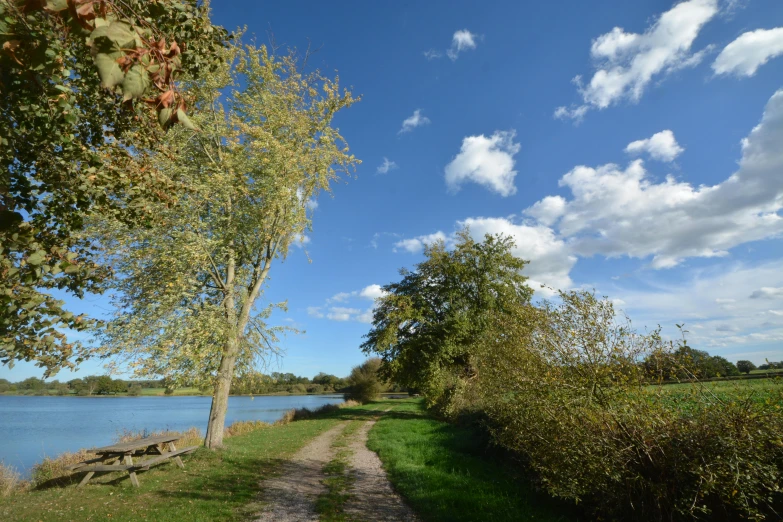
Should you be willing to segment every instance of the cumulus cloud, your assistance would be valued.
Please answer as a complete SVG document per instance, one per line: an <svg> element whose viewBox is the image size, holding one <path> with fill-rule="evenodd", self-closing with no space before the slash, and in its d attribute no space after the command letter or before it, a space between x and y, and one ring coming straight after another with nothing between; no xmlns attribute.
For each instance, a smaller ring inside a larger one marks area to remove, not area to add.
<svg viewBox="0 0 783 522"><path fill-rule="evenodd" d="M778 236L783 232L783 221L778 213L783 207L783 120L783 89L774 94L768 103L760 123L743 142L743 152L738 171L718 185L696 187L668 176L664 181L656 182L648 173L641 160L635 160L623 169L613 163L597 167L577 166L560 179L559 185L571 192L572 197L563 203L545 199L527 209L524 214L536 218L544 217L540 224L552 225L578 256L590 256L598 254L608 257L627 256L641 258L652 256L651 267L656 268L674 267L687 257L713 257L726 255L729 249L747 242Z"/></svg>
<svg viewBox="0 0 783 522"><path fill-rule="evenodd" d="M484 135L470 136L463 139L462 145L459 153L445 168L445 178L448 188L456 193L465 182L477 183L502 196L509 196L517 193L513 182L517 172L514 168L515 163L514 156L520 151L520 144L514 143L515 131L497 131L489 137Z"/></svg>
<svg viewBox="0 0 783 522"><path fill-rule="evenodd" d="M672 130L665 130L655 134L649 138L635 141L630 143L625 150L628 154L639 155L646 152L652 158L660 161L671 162L685 150L677 143Z"/></svg>
<svg viewBox="0 0 783 522"><path fill-rule="evenodd" d="M726 46L718 56L712 65L715 75L730 74L749 77L755 74L758 68L777 56L783 55L783 27L768 30L762 29L746 32Z"/></svg>
<svg viewBox="0 0 783 522"><path fill-rule="evenodd" d="M407 118L403 121L401 129L398 133L405 133L409 132L418 127L432 123L426 116L421 116L421 109L416 109L413 114L413 115Z"/></svg>
<svg viewBox="0 0 783 522"><path fill-rule="evenodd" d="M533 226L506 218L476 217L458 221L455 225L455 229L469 228L471 236L481 242L486 234L500 234L511 237L515 240L514 255L531 262L524 270L524 274L531 278L531 286L538 292L541 283L559 289L569 288L572 284L569 273L577 258L570 254L565 242L557 238L553 230L544 226ZM396 244L395 253L403 250L411 253L419 253L425 245L440 239L448 245L452 246L455 240L455 233L446 236L443 232L439 231L429 235L403 240Z"/></svg>
<svg viewBox="0 0 783 522"><path fill-rule="evenodd" d="M307 308L308 315L321 319L325 318L330 320L342 322L353 321L364 323L371 323L377 299L386 295L381 286L377 284L371 284L359 290L355 290L350 292L340 292L325 300L325 305L321 306L312 306ZM373 302L368 308L364 308L359 299L369 300ZM351 302L354 306L331 306L335 303L341 304Z"/></svg>
<svg viewBox="0 0 783 522"><path fill-rule="evenodd" d="M457 59L460 52L467 50L475 49L477 45L476 42L477 35L472 33L466 29L456 31L453 35L451 48L447 52L448 57L453 61Z"/></svg>
<svg viewBox="0 0 783 522"><path fill-rule="evenodd" d="M554 117L581 120L589 109L604 109L623 100L637 102L653 79L683 68L696 66L705 56L705 52L692 53L691 49L703 26L718 13L718 0L688 0L678 4L663 14L643 33L631 33L617 27L595 39L592 43L590 52L595 64L595 71L588 83L583 84L580 76L574 79L582 99L582 104L569 107L559 107L555 110Z"/></svg>
<svg viewBox="0 0 783 522"><path fill-rule="evenodd" d="M441 231L437 231L437 232L412 238L400 240L394 244L393 252L406 251L410 253L419 253L426 247L438 241L442 241L447 242L447 235Z"/></svg>
<svg viewBox="0 0 783 522"><path fill-rule="evenodd" d="M783 297L783 288L779 287L763 287L759 289L754 291L750 296L750 298L755 299L778 299Z"/></svg>
<svg viewBox="0 0 783 522"><path fill-rule="evenodd" d="M390 171L399 168L395 161L390 161L388 158L384 157L381 165L377 167L376 173L381 174L386 174Z"/></svg>

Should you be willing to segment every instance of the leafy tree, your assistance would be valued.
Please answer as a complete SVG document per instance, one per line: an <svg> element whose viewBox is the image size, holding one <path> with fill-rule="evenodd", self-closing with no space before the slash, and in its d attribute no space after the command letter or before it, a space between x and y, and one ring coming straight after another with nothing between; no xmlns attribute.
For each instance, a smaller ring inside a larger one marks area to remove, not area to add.
<svg viewBox="0 0 783 522"><path fill-rule="evenodd" d="M127 394L130 396L139 396L141 395L141 391L142 389L140 385L136 384L131 384L127 389Z"/></svg>
<svg viewBox="0 0 783 522"><path fill-rule="evenodd" d="M100 395L109 394L114 392L114 385L113 381L110 376L99 376L96 380L96 387L95 392Z"/></svg>
<svg viewBox="0 0 783 522"><path fill-rule="evenodd" d="M748 374L752 371L756 369L755 364L750 361L746 360L739 360L736 365L739 371L743 373Z"/></svg>
<svg viewBox="0 0 783 522"><path fill-rule="evenodd" d="M95 263L95 244L78 237L86 217L93 213L108 214L128 222L143 222L151 216L149 202L170 199L174 185L155 171L125 168L155 149L160 136L159 116L165 127L180 117L185 98L176 91L176 80L196 77L208 71L215 51L226 37L225 31L210 24L207 4L199 5L198 0L165 0L150 2L139 0L0 0L0 363L11 365L18 360L34 360L49 376L62 367L72 367L85 357L78 343L69 342L62 329L85 330L93 324L86 317L69 312L47 291L60 288L80 297L86 292L100 292L112 271ZM132 100L147 100L150 110Z"/></svg>
<svg viewBox="0 0 783 522"><path fill-rule="evenodd" d="M379 357L374 357L367 360L363 363L353 368L350 375L347 380L348 391L345 395L346 399L350 400L354 400L364 404L376 399L380 394L382 387L379 372L382 362Z"/></svg>
<svg viewBox="0 0 783 522"><path fill-rule="evenodd" d="M18 389L23 390L42 390L46 388L45 383L42 379L34 377L30 377L22 381L17 384Z"/></svg>
<svg viewBox="0 0 783 522"><path fill-rule="evenodd" d="M255 310L274 260L284 260L292 246L299 245L310 224L309 201L338 177L338 171L348 172L357 162L331 123L335 113L355 102L349 91L341 91L337 82L318 73L302 74L295 54L276 56L263 47L257 48L236 43L222 52L220 69L208 77L187 86L193 95L195 111L191 118L201 131L196 133L180 125L170 130L163 144L168 152L154 157L154 169L187 189L174 207L159 206L156 220L147 228L132 228L116 222L102 224L100 242L110 251L109 262L123 275L115 282L118 315L103 331L104 354L126 353L136 375L163 375L174 382L201 386L205 380L215 386L205 443L208 448L221 447L228 396L233 376L249 370L258 359L276 351L277 336L283 329L266 326L274 305Z"/></svg>
<svg viewBox="0 0 783 522"><path fill-rule="evenodd" d="M473 378L476 372L471 350L477 337L483 332L490 317L503 313L521 303L529 303L533 293L521 272L526 263L511 253L514 243L511 237L487 235L482 243L475 241L466 229L458 232L458 240L453 250L448 250L442 241L425 248L426 260L416 265L415 271L401 270L402 281L384 286L385 296L377 301L372 328L362 346L364 353L378 353L383 361L381 372L384 378L405 387L419 389L433 402L456 380Z"/></svg>
<svg viewBox="0 0 783 522"><path fill-rule="evenodd" d="M321 385L326 386L335 386L342 383L342 379L330 374L320 372L312 379L312 383Z"/></svg>

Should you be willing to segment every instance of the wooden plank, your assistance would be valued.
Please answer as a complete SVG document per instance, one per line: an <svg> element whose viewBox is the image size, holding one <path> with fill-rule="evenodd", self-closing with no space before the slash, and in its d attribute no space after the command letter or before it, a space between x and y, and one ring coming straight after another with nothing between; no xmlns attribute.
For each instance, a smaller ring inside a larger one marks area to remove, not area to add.
<svg viewBox="0 0 783 522"><path fill-rule="evenodd" d="M130 468L129 471L130 479L133 486L138 487L140 486L134 469L133 469L133 463L131 455L126 454L124 458L124 463Z"/></svg>
<svg viewBox="0 0 783 522"><path fill-rule="evenodd" d="M181 459L178 455L176 447L174 443L175 442L169 442L168 445L168 449L170 453L172 453L175 462L179 468L184 469L184 464Z"/></svg>
<svg viewBox="0 0 783 522"><path fill-rule="evenodd" d="M77 487L81 487L88 483L95 473L95 472L90 471L84 476L82 480L78 485Z"/></svg>
<svg viewBox="0 0 783 522"><path fill-rule="evenodd" d="M76 471L81 472L92 472L90 473L100 472L125 471L134 466L132 465L118 465L114 464L110 465L103 464L95 465L89 465L85 467L81 468Z"/></svg>
<svg viewBox="0 0 783 522"><path fill-rule="evenodd" d="M151 459L137 463L136 468L146 470L152 466L165 461L171 458L179 458L178 455L193 452L201 446L194 446L171 452L166 452L161 455ZM184 468L184 463L182 467Z"/></svg>
<svg viewBox="0 0 783 522"><path fill-rule="evenodd" d="M67 471L75 470L77 469L96 462L103 462L106 457L103 456L91 459L75 464L67 466L64 469Z"/></svg>
<svg viewBox="0 0 783 522"><path fill-rule="evenodd" d="M175 434L144 438L133 441L126 442L89 450L89 452L98 454L105 453L123 453L146 448L152 445L171 442L181 438L180 434L175 433Z"/></svg>

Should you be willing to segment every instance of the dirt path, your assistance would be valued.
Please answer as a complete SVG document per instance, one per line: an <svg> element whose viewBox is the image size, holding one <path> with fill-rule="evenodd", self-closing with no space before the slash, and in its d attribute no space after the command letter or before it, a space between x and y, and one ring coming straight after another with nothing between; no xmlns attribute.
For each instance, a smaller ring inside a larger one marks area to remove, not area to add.
<svg viewBox="0 0 783 522"><path fill-rule="evenodd" d="M319 517L315 510L314 503L319 495L326 492L326 488L321 482L324 477L322 467L333 458L335 450L331 447L334 441L346 427L347 422L343 422L315 438L293 456L283 467L282 474L262 482L263 499L266 504L265 508L256 521L292 522L317 522Z"/></svg>
<svg viewBox="0 0 783 522"><path fill-rule="evenodd" d="M375 420L364 423L353 438L347 449L353 453L349 459L350 473L354 475L353 487L350 492L351 496L345 507L345 511L350 520L365 521L392 521L397 522L417 520L413 512L393 489L383 469L382 464L376 453L366 448L369 430L375 425Z"/></svg>

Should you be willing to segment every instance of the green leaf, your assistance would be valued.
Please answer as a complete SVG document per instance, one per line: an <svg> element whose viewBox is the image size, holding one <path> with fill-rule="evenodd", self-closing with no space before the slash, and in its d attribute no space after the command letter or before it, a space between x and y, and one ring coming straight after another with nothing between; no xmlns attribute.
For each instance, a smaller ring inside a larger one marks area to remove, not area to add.
<svg viewBox="0 0 783 522"><path fill-rule="evenodd" d="M39 265L45 260L46 254L44 250L39 250L30 255L27 259L27 263L31 265Z"/></svg>
<svg viewBox="0 0 783 522"><path fill-rule="evenodd" d="M171 117L173 112L173 108L164 108L159 111L158 116L159 122L162 128L167 129L171 124Z"/></svg>
<svg viewBox="0 0 783 522"><path fill-rule="evenodd" d="M112 88L122 83L125 75L117 62L118 55L122 53L113 53L109 54L103 53L98 53L95 57L95 63L98 69L99 75L101 79L101 85L106 88Z"/></svg>
<svg viewBox="0 0 783 522"><path fill-rule="evenodd" d="M45 10L52 12L59 12L68 9L68 0L45 0Z"/></svg>
<svg viewBox="0 0 783 522"><path fill-rule="evenodd" d="M142 65L138 64L130 68L126 73L122 83L123 97L123 101L127 101L142 96L149 87L151 83L147 72Z"/></svg>
<svg viewBox="0 0 783 522"><path fill-rule="evenodd" d="M131 25L124 22L113 22L107 27L106 37L113 41L120 49L130 49L136 47L136 34Z"/></svg>
<svg viewBox="0 0 783 522"><path fill-rule="evenodd" d="M193 130L197 130L196 126L194 125L187 115L182 109L178 109L176 113L178 122L183 124L187 128Z"/></svg>

